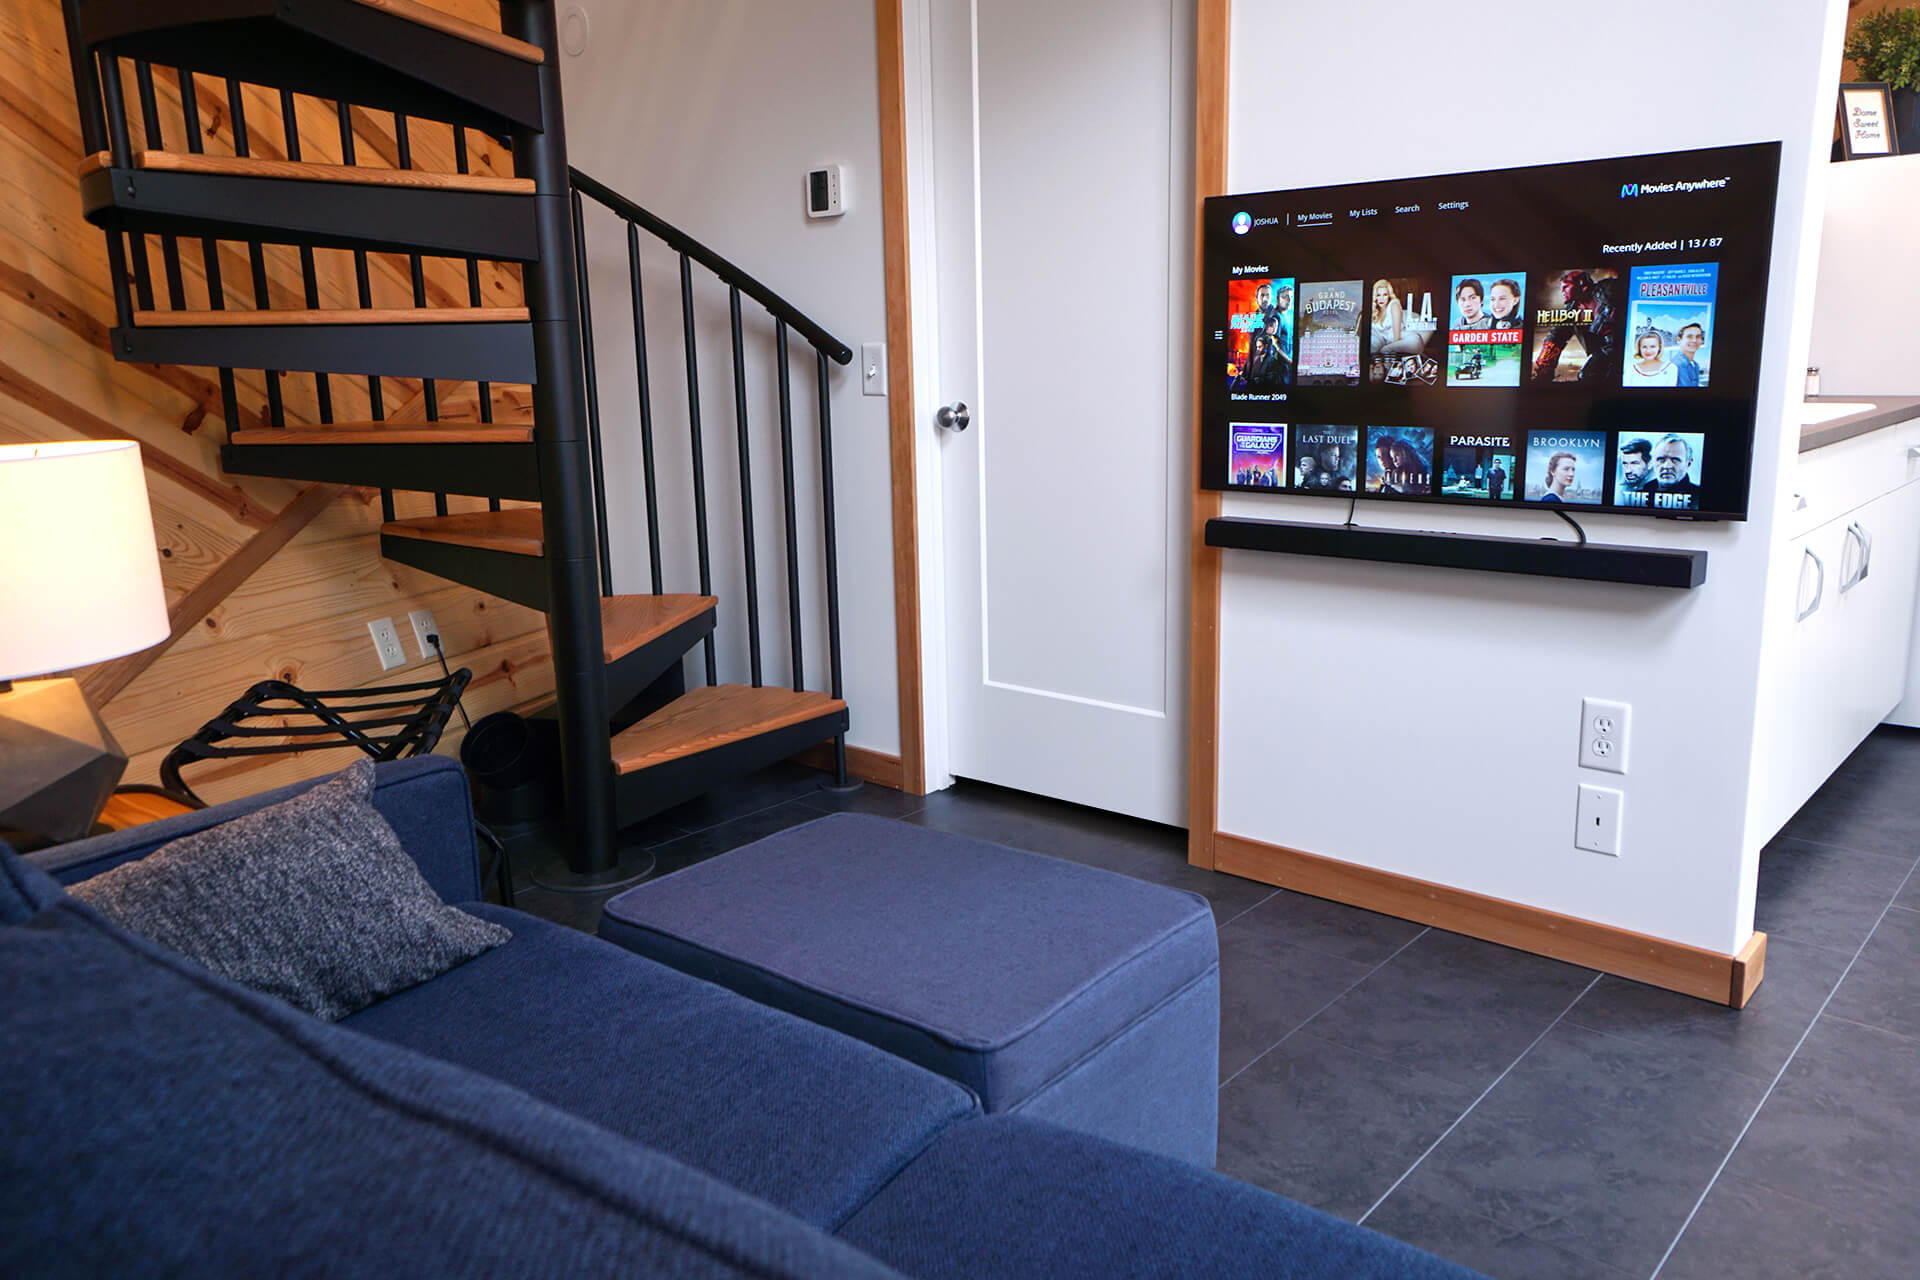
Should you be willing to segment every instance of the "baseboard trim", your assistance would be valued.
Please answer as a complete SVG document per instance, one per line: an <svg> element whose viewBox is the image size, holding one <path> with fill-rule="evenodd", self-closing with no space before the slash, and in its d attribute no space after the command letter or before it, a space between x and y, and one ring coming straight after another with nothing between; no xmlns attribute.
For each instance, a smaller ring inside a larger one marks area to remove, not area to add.
<svg viewBox="0 0 1920 1280"><path fill-rule="evenodd" d="M905 790L903 761L900 756L849 745L846 749L848 775L873 784L895 790ZM792 757L796 763L830 772L834 769L833 743L816 744Z"/></svg>
<svg viewBox="0 0 1920 1280"><path fill-rule="evenodd" d="M1533 907L1216 831L1213 841L1215 870L1486 940L1737 1008L1743 1008L1764 976L1766 934L1756 931L1738 953L1727 955Z"/></svg>

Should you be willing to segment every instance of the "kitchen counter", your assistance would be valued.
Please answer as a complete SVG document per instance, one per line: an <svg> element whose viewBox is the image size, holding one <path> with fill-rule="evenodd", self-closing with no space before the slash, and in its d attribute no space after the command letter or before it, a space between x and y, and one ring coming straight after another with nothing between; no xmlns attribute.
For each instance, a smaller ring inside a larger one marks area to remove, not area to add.
<svg viewBox="0 0 1920 1280"><path fill-rule="evenodd" d="M1853 413L1826 421L1802 426L1799 452L1805 453L1885 427L1920 416L1920 396L1855 396L1833 395L1808 398L1808 404L1858 403L1870 406Z"/></svg>

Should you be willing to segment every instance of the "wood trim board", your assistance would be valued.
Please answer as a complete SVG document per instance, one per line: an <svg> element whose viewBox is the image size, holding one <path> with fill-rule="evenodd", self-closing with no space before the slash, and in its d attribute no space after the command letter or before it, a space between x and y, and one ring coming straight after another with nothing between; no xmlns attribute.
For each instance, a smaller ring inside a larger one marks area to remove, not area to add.
<svg viewBox="0 0 1920 1280"><path fill-rule="evenodd" d="M1225 192L1227 177L1230 0L1199 0L1197 14L1194 215L1194 356L1192 438L1193 498L1189 543L1191 609L1189 665L1188 858L1192 866L1217 867L1215 840L1217 817L1219 689L1219 622L1221 602L1221 552L1206 545L1206 522L1222 513L1220 493L1200 488L1200 430L1205 351L1201 338L1204 328L1204 198Z"/></svg>
<svg viewBox="0 0 1920 1280"><path fill-rule="evenodd" d="M919 562L913 331L909 248L904 29L901 0L875 0L876 35L879 88L886 328L889 353L888 386L896 654L900 751L898 782L886 783L916 796L927 792ZM850 769L855 749L849 748Z"/></svg>
<svg viewBox="0 0 1920 1280"><path fill-rule="evenodd" d="M905 777L902 757L864 748L850 745L846 747L848 775L875 785L912 794L924 794L924 791L912 791L904 785ZM791 758L795 763L831 773L834 767L832 744L823 743L810 747Z"/></svg>
<svg viewBox="0 0 1920 1280"><path fill-rule="evenodd" d="M1727 955L1559 913L1216 831L1211 839L1215 870L1481 939L1737 1008L1744 1007L1763 975L1767 934L1755 931L1738 953Z"/></svg>

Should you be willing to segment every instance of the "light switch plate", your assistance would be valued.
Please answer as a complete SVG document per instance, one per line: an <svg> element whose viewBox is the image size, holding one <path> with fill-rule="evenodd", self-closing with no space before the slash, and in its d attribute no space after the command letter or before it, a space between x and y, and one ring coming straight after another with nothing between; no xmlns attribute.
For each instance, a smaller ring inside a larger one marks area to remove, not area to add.
<svg viewBox="0 0 1920 1280"><path fill-rule="evenodd" d="M862 375L862 391L865 396L887 396L887 386L886 347L884 343L865 343L860 347L860 367Z"/></svg>

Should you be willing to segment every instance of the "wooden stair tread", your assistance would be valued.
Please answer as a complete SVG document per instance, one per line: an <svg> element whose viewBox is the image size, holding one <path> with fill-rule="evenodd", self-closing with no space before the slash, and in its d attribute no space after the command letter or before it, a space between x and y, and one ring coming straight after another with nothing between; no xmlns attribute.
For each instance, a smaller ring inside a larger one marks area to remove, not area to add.
<svg viewBox="0 0 1920 1280"><path fill-rule="evenodd" d="M603 644L605 661L611 664L670 631L717 608L718 599L710 596L662 594L604 596L601 601Z"/></svg>
<svg viewBox="0 0 1920 1280"><path fill-rule="evenodd" d="M323 182L477 192L533 195L536 183L527 178L340 165L147 150L132 153L133 167L146 171ZM81 177L111 166L110 152L99 152L85 158L80 165Z"/></svg>
<svg viewBox="0 0 1920 1280"><path fill-rule="evenodd" d="M229 435L229 444L242 445L493 444L530 443L535 429L531 424L486 424L482 423L402 424L364 422L233 430Z"/></svg>
<svg viewBox="0 0 1920 1280"><path fill-rule="evenodd" d="M361 5L386 12L395 17L480 45L525 62L539 64L545 61L545 52L538 46L507 35L502 32L465 20L415 0L353 0Z"/></svg>
<svg viewBox="0 0 1920 1280"><path fill-rule="evenodd" d="M797 692L788 688L723 685L694 689L612 738L611 753L616 773L627 774L846 709L843 701L815 691Z"/></svg>
<svg viewBox="0 0 1920 1280"><path fill-rule="evenodd" d="M347 308L308 310L275 310L135 311L135 328L190 327L233 327L287 325L304 326L370 324L480 323L527 322L531 316L526 307L468 307L464 308Z"/></svg>
<svg viewBox="0 0 1920 1280"><path fill-rule="evenodd" d="M422 540L537 557L544 554L542 513L539 508L527 507L426 517L388 522L381 526L381 535L416 538Z"/></svg>

